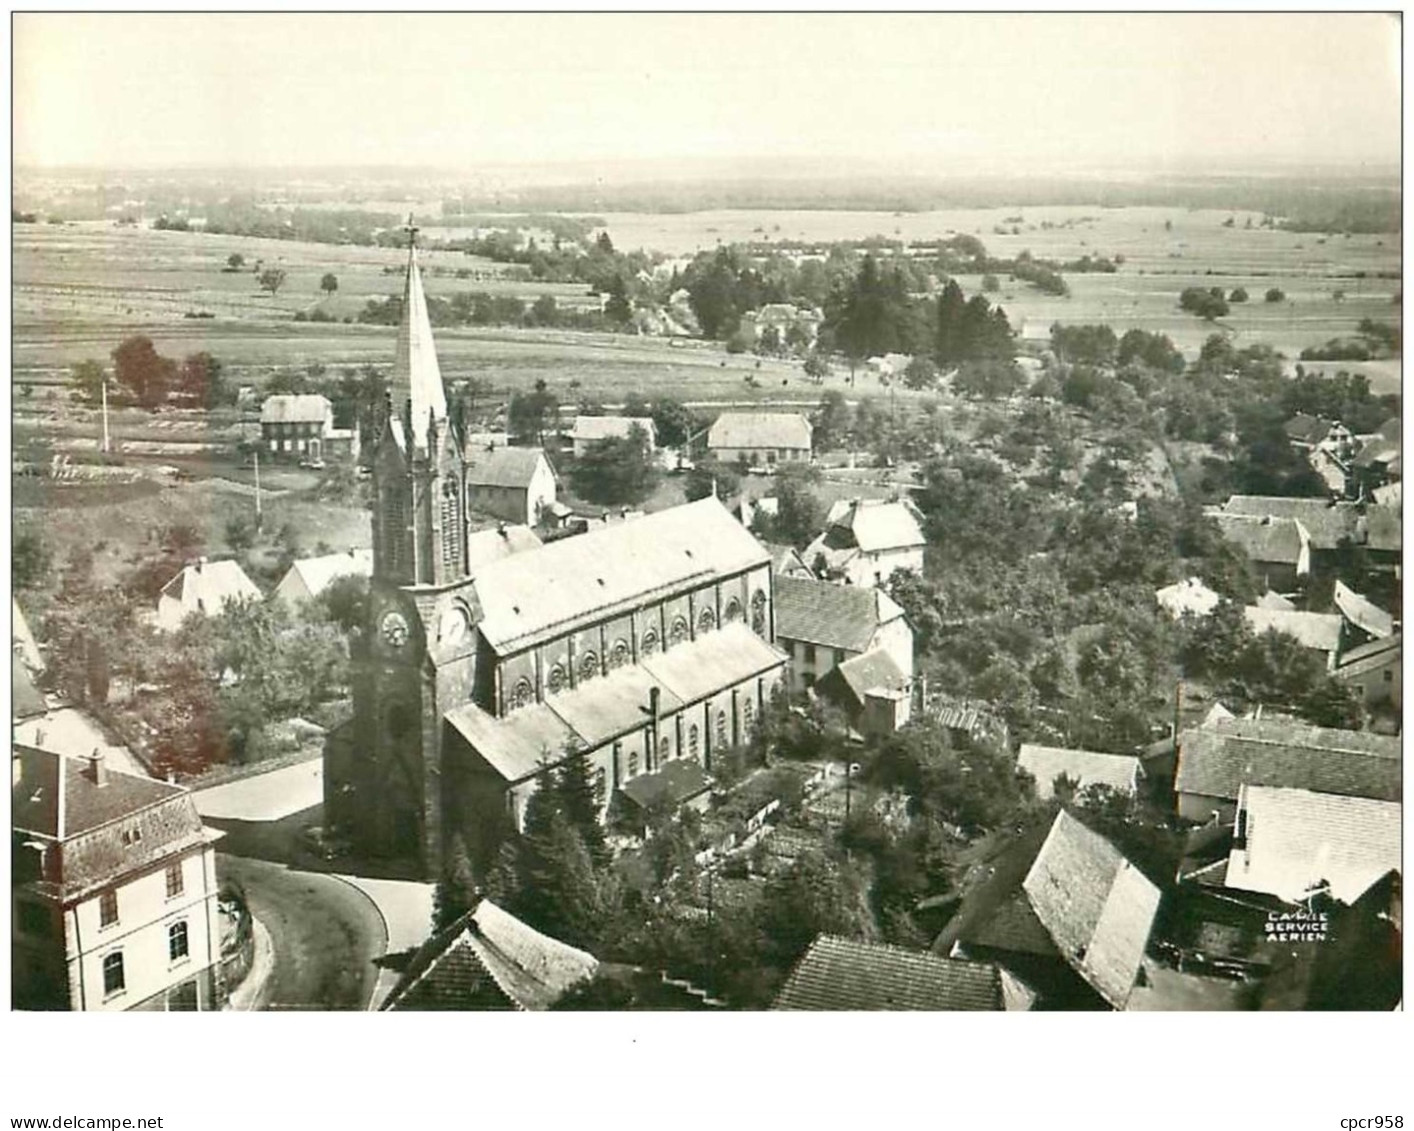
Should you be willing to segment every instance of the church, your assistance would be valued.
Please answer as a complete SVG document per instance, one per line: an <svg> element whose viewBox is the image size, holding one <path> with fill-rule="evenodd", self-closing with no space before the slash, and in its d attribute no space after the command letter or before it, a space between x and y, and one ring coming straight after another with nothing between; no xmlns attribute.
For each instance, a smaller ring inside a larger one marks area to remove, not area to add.
<svg viewBox="0 0 1414 1131"><path fill-rule="evenodd" d="M485 866L508 833L519 829L539 776L573 753L587 756L609 809L631 781L640 797L658 774L666 784L710 774L715 756L745 741L782 678L786 656L775 647L772 556L712 497L469 567L471 452L449 416L417 261L412 234L389 402L372 457L373 568L366 625L353 644L353 717L327 737L324 779L326 820L349 836L360 854L417 859L425 876L438 875L452 837L460 837L477 866Z"/></svg>

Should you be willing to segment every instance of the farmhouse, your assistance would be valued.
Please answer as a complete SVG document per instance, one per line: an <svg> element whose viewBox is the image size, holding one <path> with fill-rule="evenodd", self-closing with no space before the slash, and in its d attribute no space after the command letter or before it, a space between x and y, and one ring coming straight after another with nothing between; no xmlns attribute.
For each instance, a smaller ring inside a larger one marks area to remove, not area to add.
<svg viewBox="0 0 1414 1131"><path fill-rule="evenodd" d="M898 570L923 571L926 542L915 510L909 502L855 499L835 502L827 516L827 528L803 551L803 557L817 575L829 580L860 586L882 586Z"/></svg>
<svg viewBox="0 0 1414 1131"><path fill-rule="evenodd" d="M1402 805L1397 801L1385 801L1315 792L1303 789L1243 785L1239 795L1233 843L1225 878L1227 888L1270 894L1289 903L1301 902L1314 891L1323 888L1344 904L1352 904L1385 875L1401 868Z"/></svg>
<svg viewBox="0 0 1414 1131"><path fill-rule="evenodd" d="M1321 614L1297 610L1291 611L1254 606L1244 607L1244 618L1253 632L1259 635L1269 631L1279 632L1295 639L1305 648L1318 653L1329 670L1334 668L1341 647L1342 621L1340 616L1333 614Z"/></svg>
<svg viewBox="0 0 1414 1131"><path fill-rule="evenodd" d="M465 469L466 507L517 524L537 525L556 502L556 476L543 451L537 448L504 448L487 453Z"/></svg>
<svg viewBox="0 0 1414 1131"><path fill-rule="evenodd" d="M833 668L815 684L819 696L832 702L844 711L852 728L864 735L886 735L894 733L907 723L911 714L912 678L903 672L887 651L877 649L846 660Z"/></svg>
<svg viewBox="0 0 1414 1131"><path fill-rule="evenodd" d="M594 956L542 934L483 897L474 908L418 949L380 1009L388 1011L548 1010L568 991L594 977L599 965Z"/></svg>
<svg viewBox="0 0 1414 1131"><path fill-rule="evenodd" d="M932 946L935 954L997 963L1037 995L1040 1009L1123 1009L1135 983L1160 902L1160 890L1105 839L1063 809L1050 825L1025 832L993 860L989 875L965 893L959 909Z"/></svg>
<svg viewBox="0 0 1414 1131"><path fill-rule="evenodd" d="M1135 795L1142 773L1139 757L1022 743L1016 765L1034 778L1037 796L1044 801L1056 796L1056 785L1060 779L1068 780L1076 794L1090 786L1105 786L1125 794Z"/></svg>
<svg viewBox="0 0 1414 1131"><path fill-rule="evenodd" d="M815 344L823 315L819 310L797 307L789 303L770 303L755 311L748 311L742 315L739 328L749 344L754 345L774 336L776 348L791 347L808 350Z"/></svg>
<svg viewBox="0 0 1414 1131"><path fill-rule="evenodd" d="M336 429L332 404L322 395L298 395L282 394L268 397L262 404L260 424L262 448L279 461L284 459L313 461L329 458L356 460L359 454L359 429Z"/></svg>
<svg viewBox="0 0 1414 1131"><path fill-rule="evenodd" d="M812 457L812 427L805 415L786 413L747 413L728 412L720 414L709 430L707 444L711 455L717 460L732 463L742 460L754 466L771 466L781 463L809 463Z"/></svg>
<svg viewBox="0 0 1414 1131"><path fill-rule="evenodd" d="M818 1010L841 1011L882 1010L974 1011L1029 1010L1035 996L1011 974L996 964L945 957L886 944L822 935L815 940L796 965L771 1007L775 1010Z"/></svg>
<svg viewBox="0 0 1414 1131"><path fill-rule="evenodd" d="M1209 508L1206 512L1217 518L1226 536L1234 515L1276 523L1284 518L1298 522L1307 535L1312 569L1333 566L1337 550L1343 542L1365 547L1377 564L1397 568L1402 552L1402 519L1397 509L1376 504L1278 496L1248 496L1234 495L1220 508Z"/></svg>
<svg viewBox="0 0 1414 1131"><path fill-rule="evenodd" d="M163 630L176 631L187 617L194 614L209 617L219 616L229 602L244 600L262 600L262 593L234 560L209 561L202 558L186 567L161 589L156 606L156 624Z"/></svg>
<svg viewBox="0 0 1414 1131"><path fill-rule="evenodd" d="M1158 604L1177 620L1186 615L1198 618L1208 617L1222 601L1221 596L1197 578L1193 577L1157 590L1155 596Z"/></svg>
<svg viewBox="0 0 1414 1131"><path fill-rule="evenodd" d="M113 770L99 753L83 760L18 745L12 747L12 829L14 834L12 956L13 1008L89 1011L154 1010L206 1010L219 1008L219 931L214 847L218 834L204 828L190 792L180 787Z"/></svg>
<svg viewBox="0 0 1414 1131"><path fill-rule="evenodd" d="M1399 740L1361 731L1327 729L1277 719L1229 719L1180 732L1175 789L1179 816L1189 821L1231 823L1242 785L1257 785L1301 789L1388 801L1402 798L1402 758Z"/></svg>
<svg viewBox="0 0 1414 1131"><path fill-rule="evenodd" d="M640 429L646 438L649 453L657 449L656 430L652 419L620 416L582 416L576 416L570 436L573 446L573 453L576 458L582 457L590 444L607 439L623 439L628 437L634 428Z"/></svg>
<svg viewBox="0 0 1414 1131"><path fill-rule="evenodd" d="M1370 639L1384 639L1394 634L1395 622L1391 615L1338 580L1334 584L1333 601L1349 625Z"/></svg>
<svg viewBox="0 0 1414 1131"><path fill-rule="evenodd" d="M913 633L902 608L883 591L838 585L780 574L775 579L775 637L789 659L789 680L792 691L799 692L812 688L834 668L852 658L877 650L887 651L900 672L911 681L913 674Z"/></svg>
<svg viewBox="0 0 1414 1131"><path fill-rule="evenodd" d="M439 874L450 838L461 838L477 866L486 867L506 834L521 826L526 803L546 771L572 754L584 757L611 807L630 783L686 758L709 773L721 752L748 739L782 676L786 658L774 648L774 580L769 553L712 497L467 568L465 515L456 506L468 472L446 411L414 251L410 253L402 342L420 342L392 395L400 410L377 441L373 466L373 574L364 647L353 663L354 719L331 732L325 750L325 811L330 823L348 832L361 852L416 859L424 874Z"/></svg>
<svg viewBox="0 0 1414 1131"><path fill-rule="evenodd" d="M1298 519L1256 515L1236 515L1209 508L1206 513L1215 519L1224 538L1243 550L1256 568L1260 582L1267 589L1293 591L1311 572L1311 538L1304 524Z"/></svg>
<svg viewBox="0 0 1414 1131"><path fill-rule="evenodd" d="M1388 704L1396 712L1402 710L1402 634L1397 633L1387 638L1373 640L1345 653L1333 674L1335 678L1347 683L1358 690L1363 703L1370 707Z"/></svg>
<svg viewBox="0 0 1414 1131"><path fill-rule="evenodd" d="M372 551L367 549L351 549L347 552L297 560L290 567L273 592L273 596L283 600L293 607L320 596L336 578L348 576L366 578L372 575Z"/></svg>

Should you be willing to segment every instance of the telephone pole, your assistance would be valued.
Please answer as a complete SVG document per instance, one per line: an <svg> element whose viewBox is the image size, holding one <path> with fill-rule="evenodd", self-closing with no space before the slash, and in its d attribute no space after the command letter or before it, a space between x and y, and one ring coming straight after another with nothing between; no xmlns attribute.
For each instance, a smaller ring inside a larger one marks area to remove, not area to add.
<svg viewBox="0 0 1414 1131"><path fill-rule="evenodd" d="M253 457L255 496L256 530L260 529L262 521L261 493L259 463L259 447L254 450Z"/></svg>
<svg viewBox="0 0 1414 1131"><path fill-rule="evenodd" d="M107 453L111 451L108 411L107 384L106 374L104 375L101 384L102 410L102 452Z"/></svg>

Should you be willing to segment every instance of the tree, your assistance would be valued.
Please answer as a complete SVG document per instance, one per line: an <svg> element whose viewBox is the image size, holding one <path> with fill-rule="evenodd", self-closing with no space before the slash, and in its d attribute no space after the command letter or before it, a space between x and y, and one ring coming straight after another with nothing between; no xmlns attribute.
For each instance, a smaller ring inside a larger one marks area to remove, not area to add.
<svg viewBox="0 0 1414 1131"><path fill-rule="evenodd" d="M927 357L919 355L912 358L905 369L903 376L904 384L911 389L918 390L931 388L935 386L939 377L937 365Z"/></svg>
<svg viewBox="0 0 1414 1131"><path fill-rule="evenodd" d="M1186 288L1180 293L1179 304L1181 309L1199 316L1205 320L1211 321L1227 315L1229 311L1228 303L1220 287L1207 289L1195 286Z"/></svg>
<svg viewBox="0 0 1414 1131"><path fill-rule="evenodd" d="M788 471L782 468L777 477L778 512L771 522L773 538L801 549L820 533L824 524L825 508L810 486L808 475Z"/></svg>
<svg viewBox="0 0 1414 1131"><path fill-rule="evenodd" d="M554 296L549 294L540 295L532 304L529 313L529 321L532 325L544 327L552 327L556 325L559 319L558 305Z"/></svg>
<svg viewBox="0 0 1414 1131"><path fill-rule="evenodd" d="M610 437L590 443L573 468L571 478L575 491L588 501L605 505L640 502L651 493L657 485L658 471L652 460L647 434L643 428L635 425L625 437Z"/></svg>
<svg viewBox="0 0 1414 1131"><path fill-rule="evenodd" d="M338 627L346 634L362 628L366 622L369 587L368 579L354 574L348 574L334 579L316 598L317 613Z"/></svg>
<svg viewBox="0 0 1414 1131"><path fill-rule="evenodd" d="M833 389L824 393L820 406L812 416L813 432L813 443L816 451L825 451L843 447L848 443L853 426L853 412L843 392Z"/></svg>
<svg viewBox="0 0 1414 1131"><path fill-rule="evenodd" d="M648 414L652 418L659 443L668 447L682 448L687 445L689 437L698 430L698 422L693 412L681 402L671 398L659 396L652 400Z"/></svg>
<svg viewBox="0 0 1414 1131"><path fill-rule="evenodd" d="M789 967L820 934L828 934L855 937L872 932L872 926L861 921L862 902L850 879L838 863L819 851L807 851L798 856L790 868L768 881L761 907L760 927L768 943L770 958L781 968Z"/></svg>
<svg viewBox="0 0 1414 1131"><path fill-rule="evenodd" d="M177 389L193 398L199 406L210 409L234 399L224 383L222 363L210 353L204 352L188 355L184 360L178 373Z"/></svg>
<svg viewBox="0 0 1414 1131"><path fill-rule="evenodd" d="M339 285L337 277L333 272L323 274L320 284L321 290L327 295L331 296L339 289Z"/></svg>
<svg viewBox="0 0 1414 1131"><path fill-rule="evenodd" d="M1001 289L999 280L996 275L991 274L984 275L981 283L981 287L984 292L989 293L997 292Z"/></svg>
<svg viewBox="0 0 1414 1131"><path fill-rule="evenodd" d="M78 399L89 404L99 403L102 398L102 390L106 375L101 363L91 358L74 364L70 369L69 387Z"/></svg>
<svg viewBox="0 0 1414 1131"><path fill-rule="evenodd" d="M283 268L273 267L261 271L257 276L257 282L260 288L269 292L273 297L284 284L287 278L287 273Z"/></svg>
<svg viewBox="0 0 1414 1131"><path fill-rule="evenodd" d="M226 522L224 530L226 542L230 549L237 552L243 552L253 547L255 543L257 531L253 519L249 516L242 513L233 517Z"/></svg>
<svg viewBox="0 0 1414 1131"><path fill-rule="evenodd" d="M557 398L549 392L544 379L538 379L533 392L514 394L507 409L508 427L513 436L521 442L533 442L543 445L545 432L558 416L559 406Z"/></svg>
<svg viewBox="0 0 1414 1131"><path fill-rule="evenodd" d="M1249 295L1245 288L1239 286L1231 291L1228 297L1228 301L1233 304L1244 303L1249 300Z"/></svg>
<svg viewBox="0 0 1414 1131"><path fill-rule="evenodd" d="M817 384L821 383L830 374L831 370L828 357L818 351L812 351L805 360L803 367L805 373Z"/></svg>
<svg viewBox="0 0 1414 1131"><path fill-rule="evenodd" d="M1279 303L1285 300L1286 297L1284 291L1276 287L1272 287L1265 292L1264 301L1268 303Z"/></svg>
<svg viewBox="0 0 1414 1131"><path fill-rule="evenodd" d="M52 553L38 531L26 528L16 533L12 546L12 582L17 589L37 588L47 582L52 561Z"/></svg>
<svg viewBox="0 0 1414 1131"><path fill-rule="evenodd" d="M240 253L234 252L227 257L227 269L231 271L239 271L245 264L245 257Z"/></svg>
<svg viewBox="0 0 1414 1131"><path fill-rule="evenodd" d="M632 304L628 297L625 283L621 275L615 274L610 280L606 289L608 297L604 307L605 317L612 323L619 326L625 326L632 321L633 311Z"/></svg>
<svg viewBox="0 0 1414 1131"><path fill-rule="evenodd" d="M718 498L725 500L735 497L741 490L741 478L736 469L730 465L714 460L706 460L696 463L686 476L684 482L684 491L687 501L694 501L707 497L715 492Z"/></svg>
<svg viewBox="0 0 1414 1131"><path fill-rule="evenodd" d="M446 929L475 907L479 899L479 892L464 839L458 832L451 836L446 866L434 890L432 932L436 934Z"/></svg>
<svg viewBox="0 0 1414 1131"><path fill-rule="evenodd" d="M131 392L138 404L145 408L154 409L164 403L169 391L177 379L177 362L159 355L150 338L142 335L126 338L112 353L115 380Z"/></svg>

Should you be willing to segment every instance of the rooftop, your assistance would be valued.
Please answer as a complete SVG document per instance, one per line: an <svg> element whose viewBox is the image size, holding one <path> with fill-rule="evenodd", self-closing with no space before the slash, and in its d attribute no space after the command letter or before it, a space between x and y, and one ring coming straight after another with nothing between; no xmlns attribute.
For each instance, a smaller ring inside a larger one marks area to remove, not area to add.
<svg viewBox="0 0 1414 1131"><path fill-rule="evenodd" d="M261 404L261 424L286 423L321 423L332 418L332 406L328 398L317 394L281 394L268 397Z"/></svg>
<svg viewBox="0 0 1414 1131"><path fill-rule="evenodd" d="M879 627L905 615L903 609L882 590L834 584L829 582L779 575L775 579L775 615L777 637L860 653L868 650Z"/></svg>
<svg viewBox="0 0 1414 1131"><path fill-rule="evenodd" d="M906 950L896 946L822 935L816 939L794 968L771 1008L778 1010L918 1010L967 1011L1025 1009L1030 1005L1030 995L1016 980L995 965Z"/></svg>
<svg viewBox="0 0 1414 1131"><path fill-rule="evenodd" d="M572 438L577 441L589 442L605 439L627 437L635 426L639 428L647 435L650 444L656 444L656 430L652 419L621 416L576 416L571 433Z"/></svg>
<svg viewBox="0 0 1414 1131"><path fill-rule="evenodd" d="M1311 539L1303 523L1293 518L1265 518L1259 515L1231 514L1210 510L1206 513L1216 521L1225 539L1241 548L1252 561L1286 564L1296 566L1301 563L1302 552L1311 545Z"/></svg>
<svg viewBox="0 0 1414 1131"><path fill-rule="evenodd" d="M1304 647L1325 652L1339 651L1343 620L1338 615L1247 606L1244 610L1244 618L1255 634L1260 635L1268 631L1276 631L1294 637Z"/></svg>
<svg viewBox="0 0 1414 1131"><path fill-rule="evenodd" d="M545 457L540 448L523 448L503 447L479 456L473 464L466 469L467 482L469 486L509 487L524 489L529 486L538 466Z"/></svg>
<svg viewBox="0 0 1414 1131"><path fill-rule="evenodd" d="M745 413L727 412L721 414L711 426L708 436L708 447L712 449L780 449L811 450L812 429L809 420L802 414L780 413Z"/></svg>
<svg viewBox="0 0 1414 1131"><path fill-rule="evenodd" d="M373 568L373 555L371 549L353 549L346 552L297 560L291 564L290 572L298 575L311 596L318 596L337 578L342 576L371 577Z"/></svg>
<svg viewBox="0 0 1414 1131"><path fill-rule="evenodd" d="M1372 637L1383 639L1394 634L1394 619L1390 614L1337 579L1334 585L1334 602L1341 613L1353 625Z"/></svg>
<svg viewBox="0 0 1414 1131"><path fill-rule="evenodd" d="M1159 605L1176 618L1187 614L1197 617L1209 616L1222 600L1221 596L1195 576L1157 590L1155 596Z"/></svg>
<svg viewBox="0 0 1414 1131"><path fill-rule="evenodd" d="M1139 757L1022 743L1016 764L1035 778L1037 796L1044 800L1054 796L1056 779L1063 776L1076 783L1077 791L1091 785L1106 786L1131 794L1136 792L1141 769Z"/></svg>
<svg viewBox="0 0 1414 1131"><path fill-rule="evenodd" d="M858 707L862 707L868 693L875 691L901 692L908 688L910 681L887 652L881 649L876 649L849 659L833 668L816 685L822 695L836 699L841 685L846 688Z"/></svg>
<svg viewBox="0 0 1414 1131"><path fill-rule="evenodd" d="M542 545L541 540L530 527L523 525L505 525L470 533L467 539L467 572L473 572L490 562L538 548Z"/></svg>
<svg viewBox="0 0 1414 1131"><path fill-rule="evenodd" d="M832 506L828 514L826 539L830 548L837 549L853 546L866 553L925 546L927 542L912 506L901 501L853 499L839 501Z"/></svg>
<svg viewBox="0 0 1414 1131"><path fill-rule="evenodd" d="M677 806L709 789L711 782L701 765L693 759L677 759L668 762L658 771L636 776L624 784L622 792L644 810L650 810L659 805Z"/></svg>

